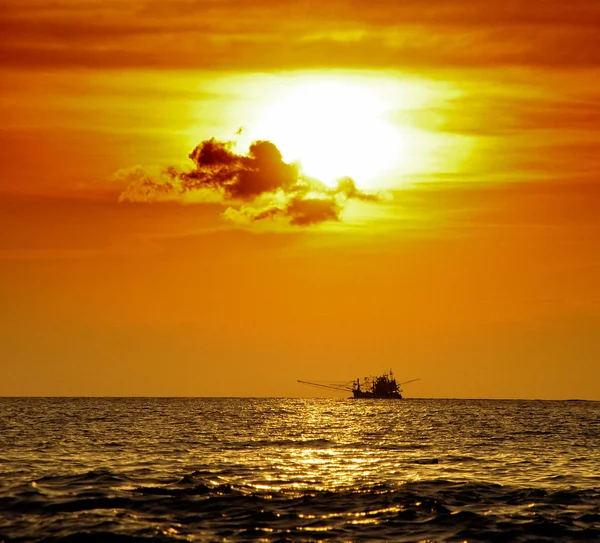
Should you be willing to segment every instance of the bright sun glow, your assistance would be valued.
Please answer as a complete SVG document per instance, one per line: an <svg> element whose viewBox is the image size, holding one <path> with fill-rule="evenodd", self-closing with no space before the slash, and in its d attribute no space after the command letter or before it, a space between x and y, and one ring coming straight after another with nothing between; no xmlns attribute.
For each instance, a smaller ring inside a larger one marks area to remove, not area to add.
<svg viewBox="0 0 600 543"><path fill-rule="evenodd" d="M249 128L253 139L268 139L274 142L288 161L296 160L300 162L305 173L331 185L338 177L347 176L354 178L361 187L370 186L374 177L391 167L393 163L401 160L406 148L406 136L384 119L391 107L376 90L353 81L321 82L298 84L262 110L256 124Z"/></svg>

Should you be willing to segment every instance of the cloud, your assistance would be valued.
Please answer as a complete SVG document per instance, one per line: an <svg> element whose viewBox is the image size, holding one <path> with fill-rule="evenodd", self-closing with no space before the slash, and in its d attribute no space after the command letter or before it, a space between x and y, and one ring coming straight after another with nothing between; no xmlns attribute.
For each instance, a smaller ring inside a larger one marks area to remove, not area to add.
<svg viewBox="0 0 600 543"><path fill-rule="evenodd" d="M338 1L318 3L306 0L287 3L264 0L242 4L229 0L214 2L187 0L164 2L119 2L111 0L4 0L0 12L0 33L4 40L0 54L0 66L32 69L83 68L100 69L196 69L238 71L331 68L381 68L417 70L458 67L537 66L549 68L595 68L600 62L600 50L586 45L594 42L600 18L599 3L587 0L531 2L512 0L495 4L492 11L488 0L432 0L424 10L421 1L389 2L358 2Z"/></svg>
<svg viewBox="0 0 600 543"><path fill-rule="evenodd" d="M256 141L251 145L247 156L237 155L230 150L231 144L220 142L212 139L203 142L193 150L189 157L195 164L195 170L179 174L184 190L190 190L202 188L209 188L221 193L228 200L234 199L251 200L262 194L282 190L286 191L299 181L297 166L284 163L280 152L274 144L268 141Z"/></svg>
<svg viewBox="0 0 600 543"><path fill-rule="evenodd" d="M492 136L510 135L526 131L550 131L555 129L596 131L600 123L600 103L595 97L587 95L584 87L579 98L566 97L558 95L544 96L512 93L511 95L506 87L489 91L476 90L466 95L447 100L442 106L423 107L418 111L399 110L390 116L395 123L411 123L425 130L479 136L483 135Z"/></svg>
<svg viewBox="0 0 600 543"><path fill-rule="evenodd" d="M304 175L298 164L285 163L277 146L269 141L255 141L244 156L233 151L231 142L221 142L213 138L202 142L192 150L189 157L195 165L187 171L171 166L163 170L138 167L120 170L113 175L113 179L126 185L119 198L119 202L157 202L178 201L184 203L217 201L229 206L222 214L223 219L240 223L249 223L271 219L282 219L292 225L306 226L328 221L339 221L341 213L349 200L376 202L382 199L380 195L361 191L350 177L339 178L335 187L330 187L319 181Z"/></svg>
<svg viewBox="0 0 600 543"><path fill-rule="evenodd" d="M290 202L286 208L286 212L291 218L291 223L297 225L309 225L328 220L339 220L339 207L337 202L332 198L322 198L304 199L296 197Z"/></svg>
<svg viewBox="0 0 600 543"><path fill-rule="evenodd" d="M114 173L112 177L113 181L125 183L127 186L120 196L118 201L125 202L172 201L180 200L179 195L181 191L175 179L166 172L162 172L157 169L145 168L141 166L133 166L135 167L121 169Z"/></svg>

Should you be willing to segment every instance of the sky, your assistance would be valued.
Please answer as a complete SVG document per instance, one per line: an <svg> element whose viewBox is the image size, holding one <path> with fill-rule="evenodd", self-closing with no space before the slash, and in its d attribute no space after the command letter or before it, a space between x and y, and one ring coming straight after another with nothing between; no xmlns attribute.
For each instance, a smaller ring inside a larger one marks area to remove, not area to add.
<svg viewBox="0 0 600 543"><path fill-rule="evenodd" d="M600 399L600 46L597 39L600 5L596 2L447 0L392 2L229 1L3 0L0 19L0 395L71 396L328 396L295 381L346 381L392 369L400 381L421 379L405 386L406 397L475 398Z"/></svg>

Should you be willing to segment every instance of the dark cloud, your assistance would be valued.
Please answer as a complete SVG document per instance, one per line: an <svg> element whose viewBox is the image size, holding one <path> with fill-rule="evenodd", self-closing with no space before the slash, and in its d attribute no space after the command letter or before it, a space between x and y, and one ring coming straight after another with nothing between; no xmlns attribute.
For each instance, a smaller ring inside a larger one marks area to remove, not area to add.
<svg viewBox="0 0 600 543"><path fill-rule="evenodd" d="M294 165L286 164L282 159L281 154L275 145L267 141L256 141L250 147L249 154L245 156L237 155L230 150L231 144L220 142L212 139L203 142L193 150L189 157L194 161L196 168L190 172L180 174L184 190L208 188L221 192L226 199L238 199L247 200L252 199L262 194L279 190L287 190L298 181L298 171Z"/></svg>
<svg viewBox="0 0 600 543"><path fill-rule="evenodd" d="M334 198L320 198L306 199L295 197L288 204L285 211L291 218L291 224L300 225L308 225L330 220L339 220L339 205Z"/></svg>
<svg viewBox="0 0 600 543"><path fill-rule="evenodd" d="M270 141L254 141L245 155L235 153L232 149L232 143L218 141L213 138L200 143L188 156L195 165L191 170L183 171L173 167L153 172L140 167L116 172L114 179L128 184L120 197L120 202L199 201L219 201L229 206L222 216L228 220L250 222L281 218L293 225L305 226L328 221L339 221L341 212L349 199L373 203L381 199L379 195L361 191L350 177L340 178L335 187L330 187L319 181L303 175L298 165L286 163L277 147Z"/></svg>
<svg viewBox="0 0 600 543"><path fill-rule="evenodd" d="M363 192L356 187L354 180L348 177L343 177L338 180L337 186L334 190L334 193L344 196L346 198L354 198L363 201L376 201L380 200L380 195L376 194Z"/></svg>

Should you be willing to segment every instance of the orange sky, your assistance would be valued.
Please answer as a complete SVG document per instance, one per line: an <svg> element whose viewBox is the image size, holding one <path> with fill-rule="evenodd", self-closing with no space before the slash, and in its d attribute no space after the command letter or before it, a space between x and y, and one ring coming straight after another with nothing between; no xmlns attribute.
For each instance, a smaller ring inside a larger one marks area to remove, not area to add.
<svg viewBox="0 0 600 543"><path fill-rule="evenodd" d="M0 323L1 395L87 395L292 396L320 394L297 384L296 379L347 380L393 368L401 380L423 379L406 387L408 397L600 398L600 47L595 46L600 9L596 2L492 3L480 0L419 2L251 2L175 0L171 2L5 0L0 15L0 228ZM187 156L197 144L211 138L239 143L230 147L227 164L192 163ZM245 157L252 139L272 139L284 155L263 161ZM337 175L353 177L355 192L329 179L316 183L319 159ZM331 91L334 101L318 103L319 95ZM301 169L314 162L316 172Z"/></svg>

